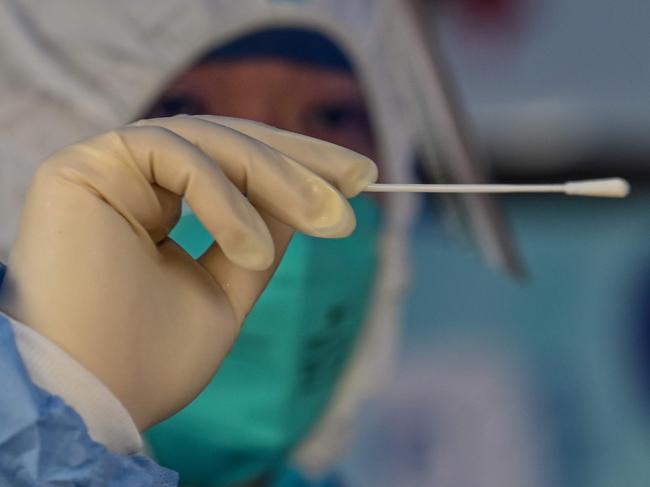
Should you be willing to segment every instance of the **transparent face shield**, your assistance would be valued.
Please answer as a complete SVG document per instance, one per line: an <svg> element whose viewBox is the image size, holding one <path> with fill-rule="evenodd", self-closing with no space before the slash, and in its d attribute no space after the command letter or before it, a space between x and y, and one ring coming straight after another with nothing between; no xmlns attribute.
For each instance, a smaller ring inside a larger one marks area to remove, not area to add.
<svg viewBox="0 0 650 487"><path fill-rule="evenodd" d="M433 15L430 2L418 0L400 2L402 29L409 37L408 42L411 53L411 82L412 104L421 108L420 118L424 122L420 136L421 165L423 174L430 182L475 184L488 182L489 178L485 167L479 159L468 124L465 118L461 102L454 89L453 81L430 21ZM524 271L505 218L493 198L489 195L473 193L445 197L445 205L449 212L448 225L452 227L452 232L475 245L483 259L492 268L502 270L515 276L521 276Z"/></svg>

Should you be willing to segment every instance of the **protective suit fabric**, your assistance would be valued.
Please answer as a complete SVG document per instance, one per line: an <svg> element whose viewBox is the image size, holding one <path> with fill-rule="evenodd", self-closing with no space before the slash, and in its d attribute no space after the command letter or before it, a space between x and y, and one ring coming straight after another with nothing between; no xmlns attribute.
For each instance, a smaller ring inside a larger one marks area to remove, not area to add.
<svg viewBox="0 0 650 487"><path fill-rule="evenodd" d="M32 382L39 387L61 398L81 416L92 439L102 444L113 453L125 455L143 452L143 440L133 420L126 409L112 392L93 374L54 343L43 335L8 316L13 329L16 346Z"/></svg>
<svg viewBox="0 0 650 487"><path fill-rule="evenodd" d="M165 465L180 472L183 483L211 486L233 485L255 478L280 467L284 456L304 437L328 405L334 388L348 360L366 317L377 266L381 216L377 203L361 195L350 201L357 218L357 227L351 237L342 240L318 239L299 234L295 235L275 275L246 320L239 338L214 379L196 400L175 416L148 431L146 435L155 457ZM196 258L212 243L212 238L193 214L187 213L170 235Z"/></svg>
<svg viewBox="0 0 650 487"><path fill-rule="evenodd" d="M36 485L60 485L158 487L177 486L178 474L158 465L146 456L139 454L124 456L112 453L104 446L92 440L81 417L60 398L36 386L31 380L17 349L11 324L7 317L0 315L0 374L3 390L0 396L0 487L30 487Z"/></svg>

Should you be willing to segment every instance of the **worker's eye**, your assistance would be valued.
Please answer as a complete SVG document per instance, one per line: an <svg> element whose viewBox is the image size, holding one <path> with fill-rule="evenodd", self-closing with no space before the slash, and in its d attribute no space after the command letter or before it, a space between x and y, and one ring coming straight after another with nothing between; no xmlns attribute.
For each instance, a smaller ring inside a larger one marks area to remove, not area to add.
<svg viewBox="0 0 650 487"><path fill-rule="evenodd" d="M148 113L147 112L146 118L168 117L181 114L194 115L207 113L207 111L200 99L189 95L170 95L164 97L156 103Z"/></svg>
<svg viewBox="0 0 650 487"><path fill-rule="evenodd" d="M340 102L342 103L335 103L325 104L314 107L308 112L307 123L310 130L323 131L356 130L368 130L370 123L364 106L354 103Z"/></svg>
<svg viewBox="0 0 650 487"><path fill-rule="evenodd" d="M339 145L371 157L375 157L376 149L372 129L368 114L363 103L351 102L332 102L319 104L306 111L301 128L301 133Z"/></svg>

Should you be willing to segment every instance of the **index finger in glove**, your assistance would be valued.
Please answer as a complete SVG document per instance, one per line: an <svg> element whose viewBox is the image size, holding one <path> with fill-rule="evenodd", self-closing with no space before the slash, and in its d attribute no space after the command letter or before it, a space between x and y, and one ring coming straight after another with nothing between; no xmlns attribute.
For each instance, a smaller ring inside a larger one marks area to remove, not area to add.
<svg viewBox="0 0 650 487"><path fill-rule="evenodd" d="M376 165L368 158L351 150L332 143L304 135L280 129L258 122L229 117L210 115L200 115L196 118L229 127L256 139L278 150L291 157L332 183L344 194L348 197L357 196L367 185L376 181L378 173Z"/></svg>
<svg viewBox="0 0 650 487"><path fill-rule="evenodd" d="M367 185L376 174L375 165L365 157L337 146L312 139L296 142L296 146L301 145L302 158L298 159L274 147L235 129L197 117L179 116L168 118L139 121L137 125L156 125L169 129L198 146L214 160L218 162L228 176L247 196L254 206L263 210L284 223L304 233L321 237L339 237L349 235L355 226L354 214L340 191L348 195L354 194ZM266 129L260 125L261 133ZM313 153L308 152L311 146Z"/></svg>

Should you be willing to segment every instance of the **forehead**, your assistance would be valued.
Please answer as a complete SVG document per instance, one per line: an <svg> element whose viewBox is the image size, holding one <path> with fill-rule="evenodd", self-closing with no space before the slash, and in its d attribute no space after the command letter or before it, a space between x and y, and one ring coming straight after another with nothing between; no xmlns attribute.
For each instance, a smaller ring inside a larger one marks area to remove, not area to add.
<svg viewBox="0 0 650 487"><path fill-rule="evenodd" d="M300 94L306 96L318 92L318 96L356 96L360 90L355 75L350 72L334 70L320 66L293 62L282 59L251 59L217 61L217 60L200 61L179 76L174 84L176 88L212 88L212 92L221 89L262 93L267 92L271 93L291 90L293 95Z"/></svg>

